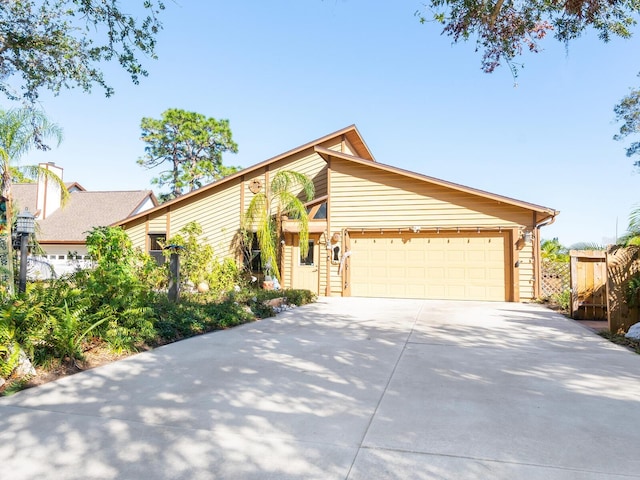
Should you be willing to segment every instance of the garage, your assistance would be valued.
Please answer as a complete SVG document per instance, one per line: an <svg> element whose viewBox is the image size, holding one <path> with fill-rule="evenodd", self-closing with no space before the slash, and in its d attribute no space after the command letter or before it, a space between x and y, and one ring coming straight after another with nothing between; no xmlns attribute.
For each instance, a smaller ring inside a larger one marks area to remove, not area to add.
<svg viewBox="0 0 640 480"><path fill-rule="evenodd" d="M352 296L371 297L506 301L508 296L507 241L507 233L492 232L447 234L394 233L350 232L351 255L350 270L350 286Z"/></svg>

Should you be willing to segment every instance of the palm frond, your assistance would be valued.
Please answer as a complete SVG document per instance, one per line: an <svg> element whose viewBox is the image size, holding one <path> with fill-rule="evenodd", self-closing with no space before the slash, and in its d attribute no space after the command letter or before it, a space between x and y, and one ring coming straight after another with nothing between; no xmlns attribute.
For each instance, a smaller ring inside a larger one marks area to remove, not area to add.
<svg viewBox="0 0 640 480"><path fill-rule="evenodd" d="M245 213L242 224L244 231L255 231L260 249L263 270L269 265L272 273L280 280L280 274L278 260L281 219L283 215L287 215L300 221L300 249L302 255L306 255L308 251L308 216L301 194L308 202L314 197L314 183L307 175L295 171L281 170L274 175L266 192L260 192L253 197Z"/></svg>
<svg viewBox="0 0 640 480"><path fill-rule="evenodd" d="M572 245L571 245L570 249L573 250L606 250L606 246L593 242L579 242Z"/></svg>
<svg viewBox="0 0 640 480"><path fill-rule="evenodd" d="M61 202L63 206L68 202L70 195L63 180L51 170L37 165L31 165L27 166L22 166L17 168L31 178L37 178L41 176L47 182L52 182L60 189L61 195Z"/></svg>
<svg viewBox="0 0 640 480"><path fill-rule="evenodd" d="M293 187L299 186L307 202L308 201L312 200L315 192L313 181L306 175L298 172L287 170L280 170L273 178L271 185L271 196L276 198L284 192L288 192L293 193Z"/></svg>
<svg viewBox="0 0 640 480"><path fill-rule="evenodd" d="M303 257L307 255L308 251L308 242L309 238L307 209L297 196L290 192L283 192L280 196L280 200L282 204L282 213L300 222L299 243L300 253Z"/></svg>

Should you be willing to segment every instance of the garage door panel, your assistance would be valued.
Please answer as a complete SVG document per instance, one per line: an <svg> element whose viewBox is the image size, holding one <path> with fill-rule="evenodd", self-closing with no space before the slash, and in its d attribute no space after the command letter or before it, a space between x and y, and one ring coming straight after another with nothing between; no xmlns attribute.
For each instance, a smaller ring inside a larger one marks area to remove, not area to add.
<svg viewBox="0 0 640 480"><path fill-rule="evenodd" d="M502 301L506 298L505 234L472 236L420 235L390 235L386 232L384 236L359 236L354 234L351 238L352 254L350 261L352 295L415 298L493 300Z"/></svg>

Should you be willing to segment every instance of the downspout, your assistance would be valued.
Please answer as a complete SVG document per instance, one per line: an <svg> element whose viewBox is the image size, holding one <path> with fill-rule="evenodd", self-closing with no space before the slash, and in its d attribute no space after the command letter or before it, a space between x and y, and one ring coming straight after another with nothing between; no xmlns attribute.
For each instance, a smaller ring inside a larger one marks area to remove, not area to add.
<svg viewBox="0 0 640 480"><path fill-rule="evenodd" d="M555 212L555 214L549 220L535 225L536 233L535 255L536 259L535 279L534 292L534 297L539 298L541 294L541 278L542 274L541 255L540 228L553 224L555 221L555 219L559 212Z"/></svg>
<svg viewBox="0 0 640 480"><path fill-rule="evenodd" d="M535 229L539 229L542 227L550 225L554 223L555 221L555 219L559 212L555 212L557 213L551 217L551 219L546 222L536 225Z"/></svg>

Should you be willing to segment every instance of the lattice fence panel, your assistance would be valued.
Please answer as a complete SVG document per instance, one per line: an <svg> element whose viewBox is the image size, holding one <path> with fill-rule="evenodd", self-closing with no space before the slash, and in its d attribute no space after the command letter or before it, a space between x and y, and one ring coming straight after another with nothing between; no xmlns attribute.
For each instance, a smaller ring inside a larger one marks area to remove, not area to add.
<svg viewBox="0 0 640 480"><path fill-rule="evenodd" d="M542 267L541 292L543 297L547 298L570 290L570 263L552 262L542 261Z"/></svg>

